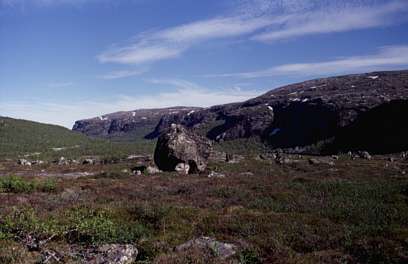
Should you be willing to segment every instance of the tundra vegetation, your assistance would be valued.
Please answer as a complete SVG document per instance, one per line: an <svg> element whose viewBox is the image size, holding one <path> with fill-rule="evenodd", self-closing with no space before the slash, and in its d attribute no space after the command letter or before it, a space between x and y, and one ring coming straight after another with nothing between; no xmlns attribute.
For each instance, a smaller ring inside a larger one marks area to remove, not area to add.
<svg viewBox="0 0 408 264"><path fill-rule="evenodd" d="M226 174L224 178L208 178L206 174L180 175L175 172L164 172L154 175L129 173L134 164L131 160L110 164L60 166L51 164L26 168L9 161L1 161L1 173L6 175L0 180L0 263L37 263L43 259L44 249L55 253L63 263L81 263L83 255L87 248L110 243L135 245L139 252L135 263L402 263L407 260L408 212L408 180L405 173L408 168L408 163L397 156L392 163L386 156L376 156L370 160L352 159L346 155L340 156L333 166L326 164L312 164L308 162L309 156L295 156L296 162L281 165L272 160L260 160L250 156L238 163L210 162L208 169ZM207 236L236 245L238 249L234 256L220 260L215 252L200 250L178 252L173 249L189 240L203 236ZM79 177L62 177L39 176L44 168L50 171L90 171L95 175ZM31 249L27 241L28 237L44 242L40 250Z"/></svg>

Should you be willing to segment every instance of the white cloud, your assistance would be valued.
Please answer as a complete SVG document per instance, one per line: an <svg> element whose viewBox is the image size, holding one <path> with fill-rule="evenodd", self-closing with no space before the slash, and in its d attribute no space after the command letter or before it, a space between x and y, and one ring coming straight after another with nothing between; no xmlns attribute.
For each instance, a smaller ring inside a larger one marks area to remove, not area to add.
<svg viewBox="0 0 408 264"><path fill-rule="evenodd" d="M303 13L292 17L278 26L265 32L256 35L251 38L254 40L268 42L272 42L277 40L293 38L307 35L327 33L340 32L384 26L394 22L394 16L399 13L407 11L408 5L406 2L391 2L391 3L379 6L364 6L340 9L336 8L325 10L326 9Z"/></svg>
<svg viewBox="0 0 408 264"><path fill-rule="evenodd" d="M158 108L176 106L199 106L206 107L218 104L243 101L256 96L265 91L229 89L223 89L215 91L206 89L186 81L180 80L157 80L152 82L172 85L177 88L171 91L158 93L154 95L136 96L118 96L109 100L93 101L94 100L79 101L71 103L56 103L27 101L5 102L0 102L0 113L5 116L61 125L70 128L73 126L75 120L88 118L118 111L129 111L144 108Z"/></svg>
<svg viewBox="0 0 408 264"><path fill-rule="evenodd" d="M390 1L386 4L378 4L376 0L342 1L335 0L331 1L325 0L320 1L308 0L278 0L274 1L262 0L240 0L238 6L237 11L232 14L193 22L159 30L145 32L138 35L130 44L106 50L97 56L98 60L103 63L138 64L155 62L160 60L177 58L191 47L205 41L223 38L233 38L245 36L256 41L268 42L314 34L340 32L384 26L394 23L400 19L397 15L408 10L408 3L397 0Z"/></svg>
<svg viewBox="0 0 408 264"><path fill-rule="evenodd" d="M310 63L302 63L286 64L262 70L249 72L233 73L208 75L205 77L227 77L250 78L257 78L279 76L292 76L296 75L307 76L325 75L342 73L365 72L372 70L382 70L405 66L408 66L408 45L403 46L390 46L381 48L376 54L363 56L354 56L346 58L341 58L329 61Z"/></svg>
<svg viewBox="0 0 408 264"><path fill-rule="evenodd" d="M198 42L211 39L238 36L250 33L274 22L277 19L257 18L248 19L241 17L228 17L226 18L217 18L190 23L150 33L144 33L136 37L136 42L130 45L123 47L110 49L102 53L97 56L98 60L103 63L109 62L127 64L138 64L173 58L177 57L190 47Z"/></svg>
<svg viewBox="0 0 408 264"><path fill-rule="evenodd" d="M101 79L110 80L117 79L126 78L134 76L138 76L143 74L147 72L149 70L145 69L138 69L136 70L126 70L114 71L101 76L100 77Z"/></svg>

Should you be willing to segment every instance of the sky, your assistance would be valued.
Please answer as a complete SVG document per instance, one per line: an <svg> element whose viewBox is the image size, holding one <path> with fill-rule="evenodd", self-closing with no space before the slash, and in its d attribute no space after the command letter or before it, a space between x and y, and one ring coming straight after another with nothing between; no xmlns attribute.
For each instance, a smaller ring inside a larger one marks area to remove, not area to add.
<svg viewBox="0 0 408 264"><path fill-rule="evenodd" d="M246 100L283 85L320 77L383 70L408 69L408 1L404 0L150 0L0 0L0 115L60 125L71 128L75 121L117 111L176 106L207 106Z"/></svg>

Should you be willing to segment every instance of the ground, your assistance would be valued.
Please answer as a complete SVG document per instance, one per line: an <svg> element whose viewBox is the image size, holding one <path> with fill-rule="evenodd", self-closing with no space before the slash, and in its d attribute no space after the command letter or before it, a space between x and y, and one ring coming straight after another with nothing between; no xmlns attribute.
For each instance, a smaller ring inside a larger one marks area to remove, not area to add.
<svg viewBox="0 0 408 264"><path fill-rule="evenodd" d="M137 263L408 263L408 173L408 162L395 154L395 161L390 161L390 156L374 156L373 160L353 159L346 155L333 160L336 165L318 164L309 164L307 156L292 156L290 160L300 160L293 163L280 165L271 160L248 157L239 163L212 162L208 169L226 174L225 178L208 178L207 174L183 176L171 173L131 175L131 168L136 165L134 161L123 161L114 164L100 165L73 165L59 166L55 164L26 167L17 165L14 159L0 161L0 263L38 263L46 250L56 253L63 263L81 263L83 252L96 245L107 243L132 243L139 249ZM222 260L218 258L216 252L193 250L186 252L175 252L174 247L199 236L208 236L223 242L235 244L238 248L237 254L230 258ZM40 250L29 248L27 237L45 241ZM77 172L86 172L95 174L86 176Z"/></svg>

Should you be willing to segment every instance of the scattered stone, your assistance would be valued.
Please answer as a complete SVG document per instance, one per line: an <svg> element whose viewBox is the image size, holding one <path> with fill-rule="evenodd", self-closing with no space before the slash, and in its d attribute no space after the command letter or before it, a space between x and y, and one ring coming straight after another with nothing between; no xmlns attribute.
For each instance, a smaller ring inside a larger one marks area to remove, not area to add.
<svg viewBox="0 0 408 264"><path fill-rule="evenodd" d="M178 173L183 175L187 175L189 173L190 167L188 164L182 163L180 163L176 165L175 170Z"/></svg>
<svg viewBox="0 0 408 264"><path fill-rule="evenodd" d="M130 264L135 262L138 254L138 251L136 247L130 244L105 244L95 249L92 255L95 255L89 258L83 263L92 264Z"/></svg>
<svg viewBox="0 0 408 264"><path fill-rule="evenodd" d="M211 172L208 176L208 178L225 178L225 174L213 171L211 171Z"/></svg>
<svg viewBox="0 0 408 264"><path fill-rule="evenodd" d="M293 161L287 157L284 157L280 155L279 154L275 160L276 163L281 165L288 164L289 164L293 163Z"/></svg>
<svg viewBox="0 0 408 264"><path fill-rule="evenodd" d="M92 165L96 164L96 160L95 159L87 158L83 160L82 164L85 165Z"/></svg>
<svg viewBox="0 0 408 264"><path fill-rule="evenodd" d="M79 161L74 159L75 160L70 160L71 165L72 164L78 165L81 163Z"/></svg>
<svg viewBox="0 0 408 264"><path fill-rule="evenodd" d="M65 159L67 158L63 157L60 157L58 161L57 162L58 165L61 166L69 165L69 161Z"/></svg>
<svg viewBox="0 0 408 264"><path fill-rule="evenodd" d="M31 166L32 164L31 162L25 159L20 159L16 162L20 165L25 166Z"/></svg>
<svg viewBox="0 0 408 264"><path fill-rule="evenodd" d="M213 150L212 152L211 150L211 153L209 157L209 160L220 162L226 162L226 155L228 155L224 152L217 151Z"/></svg>
<svg viewBox="0 0 408 264"><path fill-rule="evenodd" d="M61 263L62 258L63 260L63 255L55 251L46 249L48 250L44 250L41 255L41 263Z"/></svg>
<svg viewBox="0 0 408 264"><path fill-rule="evenodd" d="M238 163L245 159L245 157L241 155L233 154L226 154L226 162L234 164L234 163Z"/></svg>
<svg viewBox="0 0 408 264"><path fill-rule="evenodd" d="M239 175L251 177L252 176L254 176L254 173L250 172L243 172L239 174Z"/></svg>
<svg viewBox="0 0 408 264"><path fill-rule="evenodd" d="M178 246L177 246L175 250L179 252L184 251L188 251L186 250L193 249L210 250L213 254L222 259L226 259L236 254L237 246L233 245L235 244L225 243L221 242L209 237L202 236L202 237L190 240L185 243Z"/></svg>
<svg viewBox="0 0 408 264"><path fill-rule="evenodd" d="M395 162L395 158L394 157L390 157L389 156L388 161L392 163Z"/></svg>
<svg viewBox="0 0 408 264"><path fill-rule="evenodd" d="M139 165L135 167L134 167L131 169L133 174L139 175L139 174L136 173L138 172L139 170L141 174L140 175L143 173L147 170L147 167L144 165Z"/></svg>
<svg viewBox="0 0 408 264"><path fill-rule="evenodd" d="M208 159L211 153L211 143L205 138L195 134L180 125L172 124L170 128L166 132L162 133L158 139L154 155L154 160L159 169L166 171L174 171L176 167L179 163L184 163L189 165L189 173L195 173L204 171L207 166Z"/></svg>
<svg viewBox="0 0 408 264"><path fill-rule="evenodd" d="M135 175L140 176L142 175L142 171L138 170L137 169L134 173Z"/></svg>
<svg viewBox="0 0 408 264"><path fill-rule="evenodd" d="M334 160L339 160L339 156L337 155L333 155L330 157Z"/></svg>
<svg viewBox="0 0 408 264"><path fill-rule="evenodd" d="M61 199L65 201L77 201L79 199L81 190L70 189L72 188L66 188L61 194Z"/></svg>
<svg viewBox="0 0 408 264"><path fill-rule="evenodd" d="M359 157L363 159L370 160L372 159L372 156L366 151L359 151L358 154Z"/></svg>
<svg viewBox="0 0 408 264"><path fill-rule="evenodd" d="M154 166L149 166L146 168L146 172L150 175L161 173L161 170L158 168Z"/></svg>
<svg viewBox="0 0 408 264"><path fill-rule="evenodd" d="M310 164L315 165L323 164L326 165L333 166L336 164L333 161L321 158L321 159L314 158L310 158L309 161Z"/></svg>

